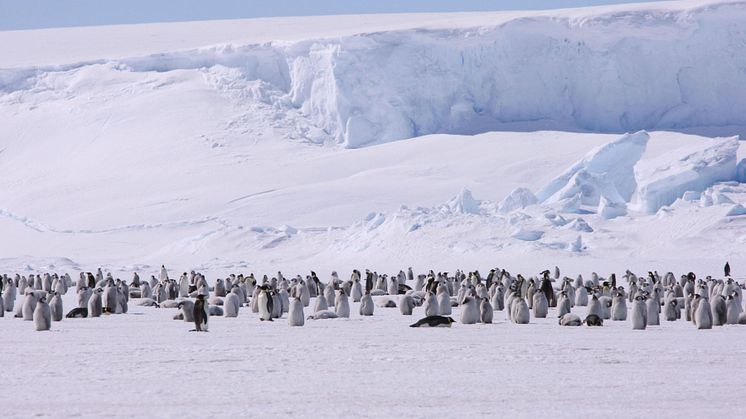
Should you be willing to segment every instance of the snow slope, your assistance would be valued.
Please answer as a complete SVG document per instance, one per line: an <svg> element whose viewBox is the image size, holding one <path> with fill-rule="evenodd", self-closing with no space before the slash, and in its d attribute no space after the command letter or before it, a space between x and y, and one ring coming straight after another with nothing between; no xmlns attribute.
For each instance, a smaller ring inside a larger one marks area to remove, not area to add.
<svg viewBox="0 0 746 419"><path fill-rule="evenodd" d="M709 250L694 262L707 270L740 253L732 244L746 242L738 205L744 202L737 163L743 156L737 139L711 139L681 132L705 130L739 133L744 125L745 35L740 28L746 8L743 1L708 1L616 6L552 12L354 17L337 19L311 18L0 32L0 124L0 224L8 238L0 243L7 269L32 269L57 262L86 270L103 263L114 269L189 264L215 273L240 268L275 271L278 264L295 269L351 269L364 263L397 270L416 261L424 267L453 270L454 264L469 263L488 269L496 258L510 259L517 267L533 269L538 256L579 266L593 262L616 269L657 264L673 267ZM42 51L35 42L52 37L68 47ZM668 128L679 132L652 131L634 134L638 128ZM542 125L567 131L533 131ZM153 44L138 42L149 35L158 38ZM620 151L606 144L626 143Z"/></svg>
<svg viewBox="0 0 746 419"><path fill-rule="evenodd" d="M61 56L17 49L53 36L80 48L82 38L98 36L95 28L0 33L0 44L11 50L0 51L0 89L15 102L37 91L76 91L104 79L117 83L147 83L150 79L170 76L200 78L250 115L287 130L286 135L317 143L333 143L354 147L436 133L471 134L498 129L552 129L613 132L659 129L718 129L722 133L741 133L746 121L746 33L741 26L746 17L746 1L699 2L695 1L529 13L459 14L448 18L436 15L392 16L244 21L245 31L241 22L171 24L160 27L117 27L98 30L105 36L86 52ZM154 47L105 47L131 32L159 34ZM256 121L248 117L234 121L248 130ZM326 28L343 21L337 32ZM177 38L175 33L188 33L186 39ZM209 33L200 44L198 34ZM211 27L223 28L212 34Z"/></svg>

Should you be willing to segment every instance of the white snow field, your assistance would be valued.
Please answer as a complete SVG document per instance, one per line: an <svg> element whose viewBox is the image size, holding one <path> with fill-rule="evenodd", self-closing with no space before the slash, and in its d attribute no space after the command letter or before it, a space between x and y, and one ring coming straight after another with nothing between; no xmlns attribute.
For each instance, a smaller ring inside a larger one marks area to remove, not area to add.
<svg viewBox="0 0 746 419"><path fill-rule="evenodd" d="M173 277L193 269L205 274L209 283L233 273L305 275L314 270L326 284L333 269L346 281L354 268L393 274L412 265L415 273L500 268L529 277L558 265L566 276L655 271L722 278L726 259L740 284L746 281L746 153L739 136L746 133L746 1L679 1L534 12L385 15L282 18L0 32L0 274L80 273L100 267L127 282L135 271L146 279L165 263ZM738 368L745 356L746 328L735 324L702 331L683 319L633 332L630 321L606 321L603 328L557 326L556 309L526 325L513 324L497 311L494 325L454 325L449 329L412 329L407 326L425 315L422 306L410 317L377 306L373 317L361 317L354 302L350 319L307 321L303 328L288 328L287 318L264 324L245 307L237 318L211 318L210 333L186 333L193 325L171 319L177 310L138 307L132 302L128 314L54 322L48 334L9 314L0 319L2 417L222 417L232 415L339 417L746 417L738 392L746 383ZM65 313L78 304L73 291L64 296ZM585 306L572 309L584 318Z"/></svg>

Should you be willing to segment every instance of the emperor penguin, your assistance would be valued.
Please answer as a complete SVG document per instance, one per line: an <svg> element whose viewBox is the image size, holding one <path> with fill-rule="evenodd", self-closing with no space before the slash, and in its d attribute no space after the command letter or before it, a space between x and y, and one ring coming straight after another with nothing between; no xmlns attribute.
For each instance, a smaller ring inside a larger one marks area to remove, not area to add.
<svg viewBox="0 0 746 419"><path fill-rule="evenodd" d="M38 301L34 310L33 315L33 320L35 327L37 331L43 331L50 330L51 326L51 311L49 306L46 301L46 296L41 296Z"/></svg>
<svg viewBox="0 0 746 419"><path fill-rule="evenodd" d="M361 285L359 277L355 276L353 276L351 291L351 297L354 303L355 302L360 302L361 299L363 294L362 291L362 285Z"/></svg>
<svg viewBox="0 0 746 419"><path fill-rule="evenodd" d="M100 288L96 288L91 295L88 301L88 317L100 317L103 313L103 307L102 298L103 290Z"/></svg>
<svg viewBox="0 0 746 419"><path fill-rule="evenodd" d="M290 300L289 294L285 286L283 286L278 289L277 293L276 293L279 299L281 308L281 313L289 312ZM322 296L321 292L318 296Z"/></svg>
<svg viewBox="0 0 746 419"><path fill-rule="evenodd" d="M602 313L603 315L601 304L602 304L596 294L594 293L589 302L587 310L587 315L592 315L590 314L596 315L600 317L602 317Z"/></svg>
<svg viewBox="0 0 746 419"><path fill-rule="evenodd" d="M439 311L439 315L446 316L452 314L452 310L450 296L446 286L441 284L437 288L437 299Z"/></svg>
<svg viewBox="0 0 746 419"><path fill-rule="evenodd" d="M323 294L329 307L335 306L335 285L332 281L324 288L322 295Z"/></svg>
<svg viewBox="0 0 746 419"><path fill-rule="evenodd" d="M3 289L2 294L2 300L4 311L8 312L12 312L14 308L14 305L16 297L16 287L12 279L8 281L8 285Z"/></svg>
<svg viewBox="0 0 746 419"><path fill-rule="evenodd" d="M587 306L588 304L588 291L586 287L585 286L581 286L576 288L575 297L575 305L580 307Z"/></svg>
<svg viewBox="0 0 746 419"><path fill-rule="evenodd" d="M308 307L310 304L310 292L308 286L305 281L301 280L300 281L300 295L301 303L302 301L304 307Z"/></svg>
<svg viewBox="0 0 746 419"><path fill-rule="evenodd" d="M233 318L237 317L239 313L240 303L238 293L238 285L233 285L231 292L226 294L224 300L224 316L226 317ZM237 292L233 292L234 289Z"/></svg>
<svg viewBox="0 0 746 419"><path fill-rule="evenodd" d="M666 321L676 321L680 316L680 312L678 306L678 298L670 298L665 304L663 307L663 315Z"/></svg>
<svg viewBox="0 0 746 419"><path fill-rule="evenodd" d="M260 320L265 321L272 321L273 305L273 300L270 289L268 285L262 285L259 294L257 298L260 317Z"/></svg>
<svg viewBox="0 0 746 419"><path fill-rule="evenodd" d="M565 291L561 291L558 300L558 306L557 304L558 312L558 317L561 318L566 314L571 312L570 298Z"/></svg>
<svg viewBox="0 0 746 419"><path fill-rule="evenodd" d="M190 300L181 300L177 305L177 309L181 310L181 318L186 322L194 322L194 316L195 308L194 310L195 303Z"/></svg>
<svg viewBox="0 0 746 419"><path fill-rule="evenodd" d="M722 295L714 295L712 298L710 305L711 305L711 312L714 326L721 326L727 323L727 307L725 299Z"/></svg>
<svg viewBox="0 0 746 419"><path fill-rule="evenodd" d="M141 289L141 298L146 298L151 299L153 298L153 294L152 289L150 285L147 281L142 281L140 289Z"/></svg>
<svg viewBox="0 0 746 419"><path fill-rule="evenodd" d="M567 313L565 314L559 318L559 325L564 326L581 326L582 324L580 317L575 314L571 313Z"/></svg>
<svg viewBox="0 0 746 419"><path fill-rule="evenodd" d="M184 272L181 276L179 280L179 297L182 298L187 298L189 295L189 281L188 276L186 272Z"/></svg>
<svg viewBox="0 0 746 419"><path fill-rule="evenodd" d="M460 322L463 324L474 324L478 322L480 318L480 314L479 309L477 306L476 297L469 296L465 296L461 303L461 309Z"/></svg>
<svg viewBox="0 0 746 419"><path fill-rule="evenodd" d="M349 300L343 288L340 288L336 296L335 307L335 312L338 317L349 318L350 316L350 309Z"/></svg>
<svg viewBox="0 0 746 419"><path fill-rule="evenodd" d="M494 311L492 306L490 303L489 299L485 297L481 299L480 308L480 322L487 324L491 324L493 321Z"/></svg>
<svg viewBox="0 0 746 419"><path fill-rule="evenodd" d="M54 292L52 298L49 303L49 306L51 314L51 319L54 321L61 321L64 315L63 310L63 304L62 299L60 293Z"/></svg>
<svg viewBox="0 0 746 419"><path fill-rule="evenodd" d="M542 292L534 293L533 299L534 299L533 305L534 317L537 318L546 318L548 311L548 302L546 298L546 294Z"/></svg>
<svg viewBox="0 0 746 419"><path fill-rule="evenodd" d="M402 315L412 315L415 304L412 296L408 294L400 295L399 304L400 311Z"/></svg>
<svg viewBox="0 0 746 419"><path fill-rule="evenodd" d="M734 292L726 297L726 324L738 324L738 320L740 315L742 311L740 304L739 304Z"/></svg>
<svg viewBox="0 0 746 419"><path fill-rule="evenodd" d="M617 290L613 292L611 311L611 320L616 321L625 321L627 318L627 308L626 299L624 293Z"/></svg>
<svg viewBox="0 0 746 419"><path fill-rule="evenodd" d="M24 321L32 321L35 309L38 302L38 298L34 290L30 289L27 289L25 298L23 303L21 313Z"/></svg>
<svg viewBox="0 0 746 419"><path fill-rule="evenodd" d="M270 293L270 297L272 298L272 318L281 318L283 312L282 309L282 303L277 292L273 289ZM302 297L300 301L303 301Z"/></svg>
<svg viewBox="0 0 746 419"><path fill-rule="evenodd" d="M660 315L659 317L660 309L660 304L656 298L650 298L646 300L647 318L647 325L660 325Z"/></svg>
<svg viewBox="0 0 746 419"><path fill-rule="evenodd" d="M540 286L540 290L544 293L548 303L549 307L556 307L556 298L551 282L549 278L549 270L543 272L543 278Z"/></svg>
<svg viewBox="0 0 746 419"><path fill-rule="evenodd" d="M713 325L713 318L711 308L709 301L705 298L698 298L699 301L697 305L696 310L694 313L694 319L697 329L711 329Z"/></svg>
<svg viewBox="0 0 746 419"><path fill-rule="evenodd" d="M326 296L325 297L325 292L320 292L316 298L314 309L314 312L324 311L329 309L329 307Z"/></svg>
<svg viewBox="0 0 746 419"><path fill-rule="evenodd" d="M631 318L632 326L634 330L642 330L646 329L647 323L647 307L643 296L637 295L632 303Z"/></svg>
<svg viewBox="0 0 746 419"><path fill-rule="evenodd" d="M374 304L369 290L366 290L365 294L361 298L359 311L361 316L372 316L374 312Z"/></svg>
<svg viewBox="0 0 746 419"><path fill-rule="evenodd" d="M204 294L198 294L194 303L193 311L192 316L195 323L195 327L194 331L201 331L208 332L209 307Z"/></svg>
<svg viewBox="0 0 746 419"><path fill-rule="evenodd" d="M105 313L112 314L116 312L117 300L117 293L116 288L112 279L106 280L106 284L103 290L102 299L103 312Z"/></svg>
<svg viewBox="0 0 746 419"><path fill-rule="evenodd" d="M303 303L299 297L295 297L291 299L290 304L288 315L288 324L291 326L304 326L304 318Z"/></svg>
<svg viewBox="0 0 746 419"><path fill-rule="evenodd" d="M437 299L434 293L428 291L426 296L424 305L425 311L425 317L434 316L440 316L440 307Z"/></svg>
<svg viewBox="0 0 746 419"><path fill-rule="evenodd" d="M218 278L215 283L214 290L215 296L220 297L225 297L226 295L226 290L224 281L220 278Z"/></svg>
<svg viewBox="0 0 746 419"><path fill-rule="evenodd" d="M397 277L392 275L388 280L387 289L388 294L391 295L398 295L399 291L399 284L398 279Z"/></svg>
<svg viewBox="0 0 746 419"><path fill-rule="evenodd" d="M511 307L511 318L514 323L519 324L528 324L530 320L530 315L528 307L525 299L520 297L516 296L513 301Z"/></svg>
<svg viewBox="0 0 746 419"><path fill-rule="evenodd" d="M505 307L504 306L504 288L502 284L497 284L495 288L495 292L492 298L492 304L493 308L497 311L503 311Z"/></svg>

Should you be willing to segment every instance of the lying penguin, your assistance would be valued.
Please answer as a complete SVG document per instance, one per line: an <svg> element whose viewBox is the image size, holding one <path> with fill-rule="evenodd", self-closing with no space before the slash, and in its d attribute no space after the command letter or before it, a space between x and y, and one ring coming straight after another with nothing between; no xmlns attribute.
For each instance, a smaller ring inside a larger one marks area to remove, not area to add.
<svg viewBox="0 0 746 419"><path fill-rule="evenodd" d="M455 322L455 321L452 317L446 316L432 315L434 316L428 316L409 326L412 327L451 327L451 324Z"/></svg>

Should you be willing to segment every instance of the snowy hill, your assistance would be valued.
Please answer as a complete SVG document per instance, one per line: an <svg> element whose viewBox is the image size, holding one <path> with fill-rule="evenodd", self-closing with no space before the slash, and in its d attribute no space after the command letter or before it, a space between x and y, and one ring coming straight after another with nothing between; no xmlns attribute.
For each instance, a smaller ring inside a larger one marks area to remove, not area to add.
<svg viewBox="0 0 746 419"><path fill-rule="evenodd" d="M449 270L468 264L484 269L508 259L519 269L536 269L537 260L579 268L595 263L609 269L672 269L684 261L709 269L738 254L738 246L746 242L743 146L732 136L746 131L746 1L687 1L542 12L433 15L396 15L275 19L0 32L0 225L6 239L0 241L1 267L20 269L48 266L84 268L106 263L113 269L143 269L163 263L218 272L236 269L263 271L377 267L394 270L413 264Z"/></svg>

